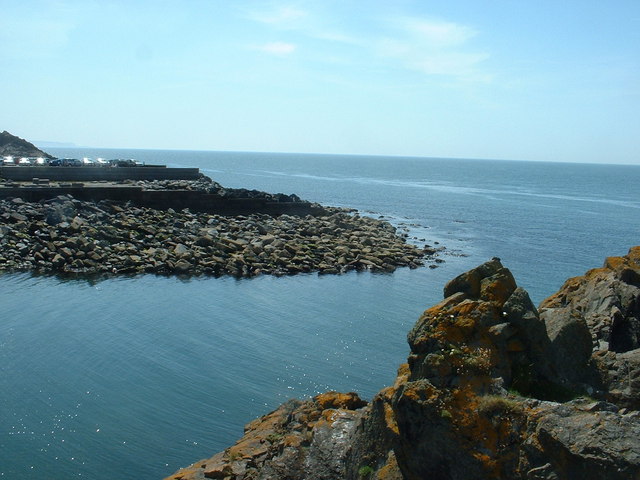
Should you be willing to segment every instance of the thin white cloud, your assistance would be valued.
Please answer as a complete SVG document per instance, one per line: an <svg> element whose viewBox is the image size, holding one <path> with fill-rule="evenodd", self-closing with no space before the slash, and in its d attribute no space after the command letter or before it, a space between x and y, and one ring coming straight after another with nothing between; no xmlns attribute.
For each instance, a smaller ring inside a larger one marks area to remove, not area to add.
<svg viewBox="0 0 640 480"><path fill-rule="evenodd" d="M340 22L338 18L328 18L325 10L304 11L290 2L285 4L270 4L269 8L252 11L249 16L252 20L267 25L275 30L284 30L309 39L332 43L359 49L359 57L353 48L344 51L335 46L327 45L332 51L343 52L345 56L333 54L334 57L344 56L342 63L354 62L359 64L374 56L381 58L392 68L402 68L419 72L431 76L447 76L452 79L477 82L489 82L492 76L482 70L483 63L489 58L489 54L474 47L473 42L478 33L474 28L460 23L438 19L402 16L373 19L366 16L356 30L337 31L334 26L355 25L348 22ZM275 42L262 45L256 49L270 54L283 56L293 53L296 47L291 43ZM314 51L322 51L319 43L313 45Z"/></svg>
<svg viewBox="0 0 640 480"><path fill-rule="evenodd" d="M449 76L462 80L480 81L487 82L492 76L482 71L481 64L490 57L489 53L476 51L469 44L471 39L477 35L476 30L461 24L436 20L405 18L399 18L391 21L389 26L393 36L379 41L377 45L378 54L382 57L399 62L406 68L421 72L427 75Z"/></svg>
<svg viewBox="0 0 640 480"><path fill-rule="evenodd" d="M435 53L423 56L410 65L415 69L430 75L472 76L475 78L480 78L477 71L477 68L481 62L488 58L488 54L461 53L463 52L450 52L446 53Z"/></svg>
<svg viewBox="0 0 640 480"><path fill-rule="evenodd" d="M466 26L451 22L411 19L407 19L403 21L405 29L423 43L433 48L442 48L458 46L463 44L476 35L476 31Z"/></svg>
<svg viewBox="0 0 640 480"><path fill-rule="evenodd" d="M334 31L333 26L327 27L322 20L323 16L291 5L281 5L279 6L273 6L269 9L255 10L248 12L247 16L252 20L269 26L278 30L294 31L310 38L346 44L360 44L361 40L338 31Z"/></svg>
<svg viewBox="0 0 640 480"><path fill-rule="evenodd" d="M337 32L333 32L328 30L317 30L313 29L308 32L308 35L311 37L320 40L324 40L332 42L341 43L351 45L361 45L366 44L364 40L356 37Z"/></svg>
<svg viewBox="0 0 640 480"><path fill-rule="evenodd" d="M286 5L282 5L268 10L253 11L248 14L250 18L261 23L276 25L287 24L303 18L307 16L307 12L295 7Z"/></svg>
<svg viewBox="0 0 640 480"><path fill-rule="evenodd" d="M296 49L296 45L290 43L284 42L271 42L255 47L254 49L273 55L280 56L284 56L292 54Z"/></svg>

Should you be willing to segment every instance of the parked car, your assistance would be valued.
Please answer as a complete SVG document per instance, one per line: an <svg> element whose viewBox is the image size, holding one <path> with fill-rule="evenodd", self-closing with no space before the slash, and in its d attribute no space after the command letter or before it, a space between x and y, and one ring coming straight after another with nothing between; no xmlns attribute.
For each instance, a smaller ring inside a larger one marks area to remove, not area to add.
<svg viewBox="0 0 640 480"><path fill-rule="evenodd" d="M65 166L80 166L82 165L82 161L78 159L72 158L64 158L66 159L62 159L62 165Z"/></svg>
<svg viewBox="0 0 640 480"><path fill-rule="evenodd" d="M109 160L109 164L112 166L117 167L126 167L135 166L136 164L134 160L132 159L112 159L114 160Z"/></svg>

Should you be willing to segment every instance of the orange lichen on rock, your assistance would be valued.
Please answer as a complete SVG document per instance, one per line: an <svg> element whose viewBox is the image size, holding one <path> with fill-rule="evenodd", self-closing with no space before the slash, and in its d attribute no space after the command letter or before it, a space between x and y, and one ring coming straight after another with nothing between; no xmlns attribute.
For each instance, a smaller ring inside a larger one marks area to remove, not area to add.
<svg viewBox="0 0 640 480"><path fill-rule="evenodd" d="M516 283L511 273L504 268L501 272L481 281L480 298L486 301L492 301L500 304L504 304L516 288Z"/></svg>
<svg viewBox="0 0 640 480"><path fill-rule="evenodd" d="M202 469L199 465L198 467L189 467L182 469L178 472L170 477L166 477L166 480L181 480L190 479L196 477L194 476L202 474Z"/></svg>
<svg viewBox="0 0 640 480"><path fill-rule="evenodd" d="M607 268L616 271L620 271L628 268L640 272L640 246L636 246L631 248L626 256L620 257L607 257L604 264L604 268Z"/></svg>
<svg viewBox="0 0 640 480"><path fill-rule="evenodd" d="M485 304L484 302L468 300L465 300L457 304L453 305L447 310L451 314L456 314L461 317L467 317L472 316L477 317L478 309L482 309Z"/></svg>
<svg viewBox="0 0 640 480"><path fill-rule="evenodd" d="M339 414L336 410L332 409L326 409L328 410L323 410L321 414L321 418L312 426L316 427L323 426L331 427L337 419Z"/></svg>
<svg viewBox="0 0 640 480"><path fill-rule="evenodd" d="M607 257L602 267L591 269L587 271L584 275L570 278L563 285L560 290L546 299L540 304L540 308L554 308L562 305L569 301L575 297L579 299L583 298L582 291L587 284L603 281L612 274L626 281L626 277L630 277L635 278L636 282L640 280L640 246L636 246L629 249L628 255Z"/></svg>
<svg viewBox="0 0 640 480"><path fill-rule="evenodd" d="M633 246L635 247L631 247L627 255L630 261L634 263L640 268L640 246Z"/></svg>
<svg viewBox="0 0 640 480"><path fill-rule="evenodd" d="M453 343L462 343L470 336L476 327L477 320L467 316L456 317L455 313L451 313L447 319L446 314L442 319L438 319L432 323L434 330L433 337L446 342Z"/></svg>
<svg viewBox="0 0 640 480"><path fill-rule="evenodd" d="M461 292L457 292L447 297L439 303L427 309L422 316L429 315L433 316L447 310L451 307L459 304L467 298L469 298Z"/></svg>
<svg viewBox="0 0 640 480"><path fill-rule="evenodd" d="M366 405L366 402L359 398L359 397L355 392L343 393L332 391L330 392L324 393L317 396L313 399L322 410L330 408L334 409L339 408L350 410L354 410L362 407Z"/></svg>
<svg viewBox="0 0 640 480"><path fill-rule="evenodd" d="M382 406L384 414L384 421L388 429L392 432L397 435L399 432L392 405L392 399L400 384L396 380L396 384L392 387L387 387L382 390L376 395L375 400L382 403ZM406 377L402 384L406 383Z"/></svg>
<svg viewBox="0 0 640 480"><path fill-rule="evenodd" d="M441 391L429 383L408 382L404 387L401 394L407 399L418 402L425 402L435 401L441 397Z"/></svg>
<svg viewBox="0 0 640 480"><path fill-rule="evenodd" d="M504 478L505 473L512 467L515 460L515 453L512 448L513 444L519 440L520 436L519 430L522 425L521 417L518 409L512 408L505 398L497 396L478 396L473 388L466 387L454 390L449 397L447 407L451 413L452 426L457 433L462 447L468 449L470 455L480 462L487 478ZM488 406L487 398L491 398L491 406Z"/></svg>
<svg viewBox="0 0 640 480"><path fill-rule="evenodd" d="M392 450L387 457L386 462L380 467L376 473L376 480L405 480L401 473L398 466L396 456Z"/></svg>
<svg viewBox="0 0 640 480"><path fill-rule="evenodd" d="M605 260L604 267L602 268L613 270L615 271L620 270L629 264L628 259L623 257L607 257Z"/></svg>
<svg viewBox="0 0 640 480"><path fill-rule="evenodd" d="M410 368L408 363L403 363L398 367L397 372L397 376L394 384L394 388L395 388L401 383L405 383L408 379L411 373Z"/></svg>

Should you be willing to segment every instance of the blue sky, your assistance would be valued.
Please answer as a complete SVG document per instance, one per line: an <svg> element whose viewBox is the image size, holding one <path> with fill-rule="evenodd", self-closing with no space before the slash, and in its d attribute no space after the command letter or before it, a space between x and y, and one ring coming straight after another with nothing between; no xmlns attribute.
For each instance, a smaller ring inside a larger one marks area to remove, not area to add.
<svg viewBox="0 0 640 480"><path fill-rule="evenodd" d="M0 128L30 140L58 141L98 147L337 153L619 163L640 164L640 0L436 1L419 0L369 1L62 1L0 0Z"/></svg>

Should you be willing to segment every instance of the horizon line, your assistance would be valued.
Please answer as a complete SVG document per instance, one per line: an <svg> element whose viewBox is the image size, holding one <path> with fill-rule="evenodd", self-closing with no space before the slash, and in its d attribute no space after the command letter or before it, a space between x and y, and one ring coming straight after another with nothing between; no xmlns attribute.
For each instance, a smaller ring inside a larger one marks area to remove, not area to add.
<svg viewBox="0 0 640 480"><path fill-rule="evenodd" d="M597 162L562 160L538 160L506 158L470 157L460 156L439 156L417 155L393 154L351 153L304 152L282 151L246 150L234 150L222 149L218 150L193 148L156 148L134 147L115 147L81 146L68 142L38 141L32 142L37 146L38 143L45 144L61 144L57 146L52 145L44 148L77 149L122 150L171 151L196 152L225 153L245 153L268 154L296 155L336 156L353 157L402 158L432 160L459 160L482 161L516 162L521 163L538 163L600 165L635 166L640 166L640 160L636 163Z"/></svg>

